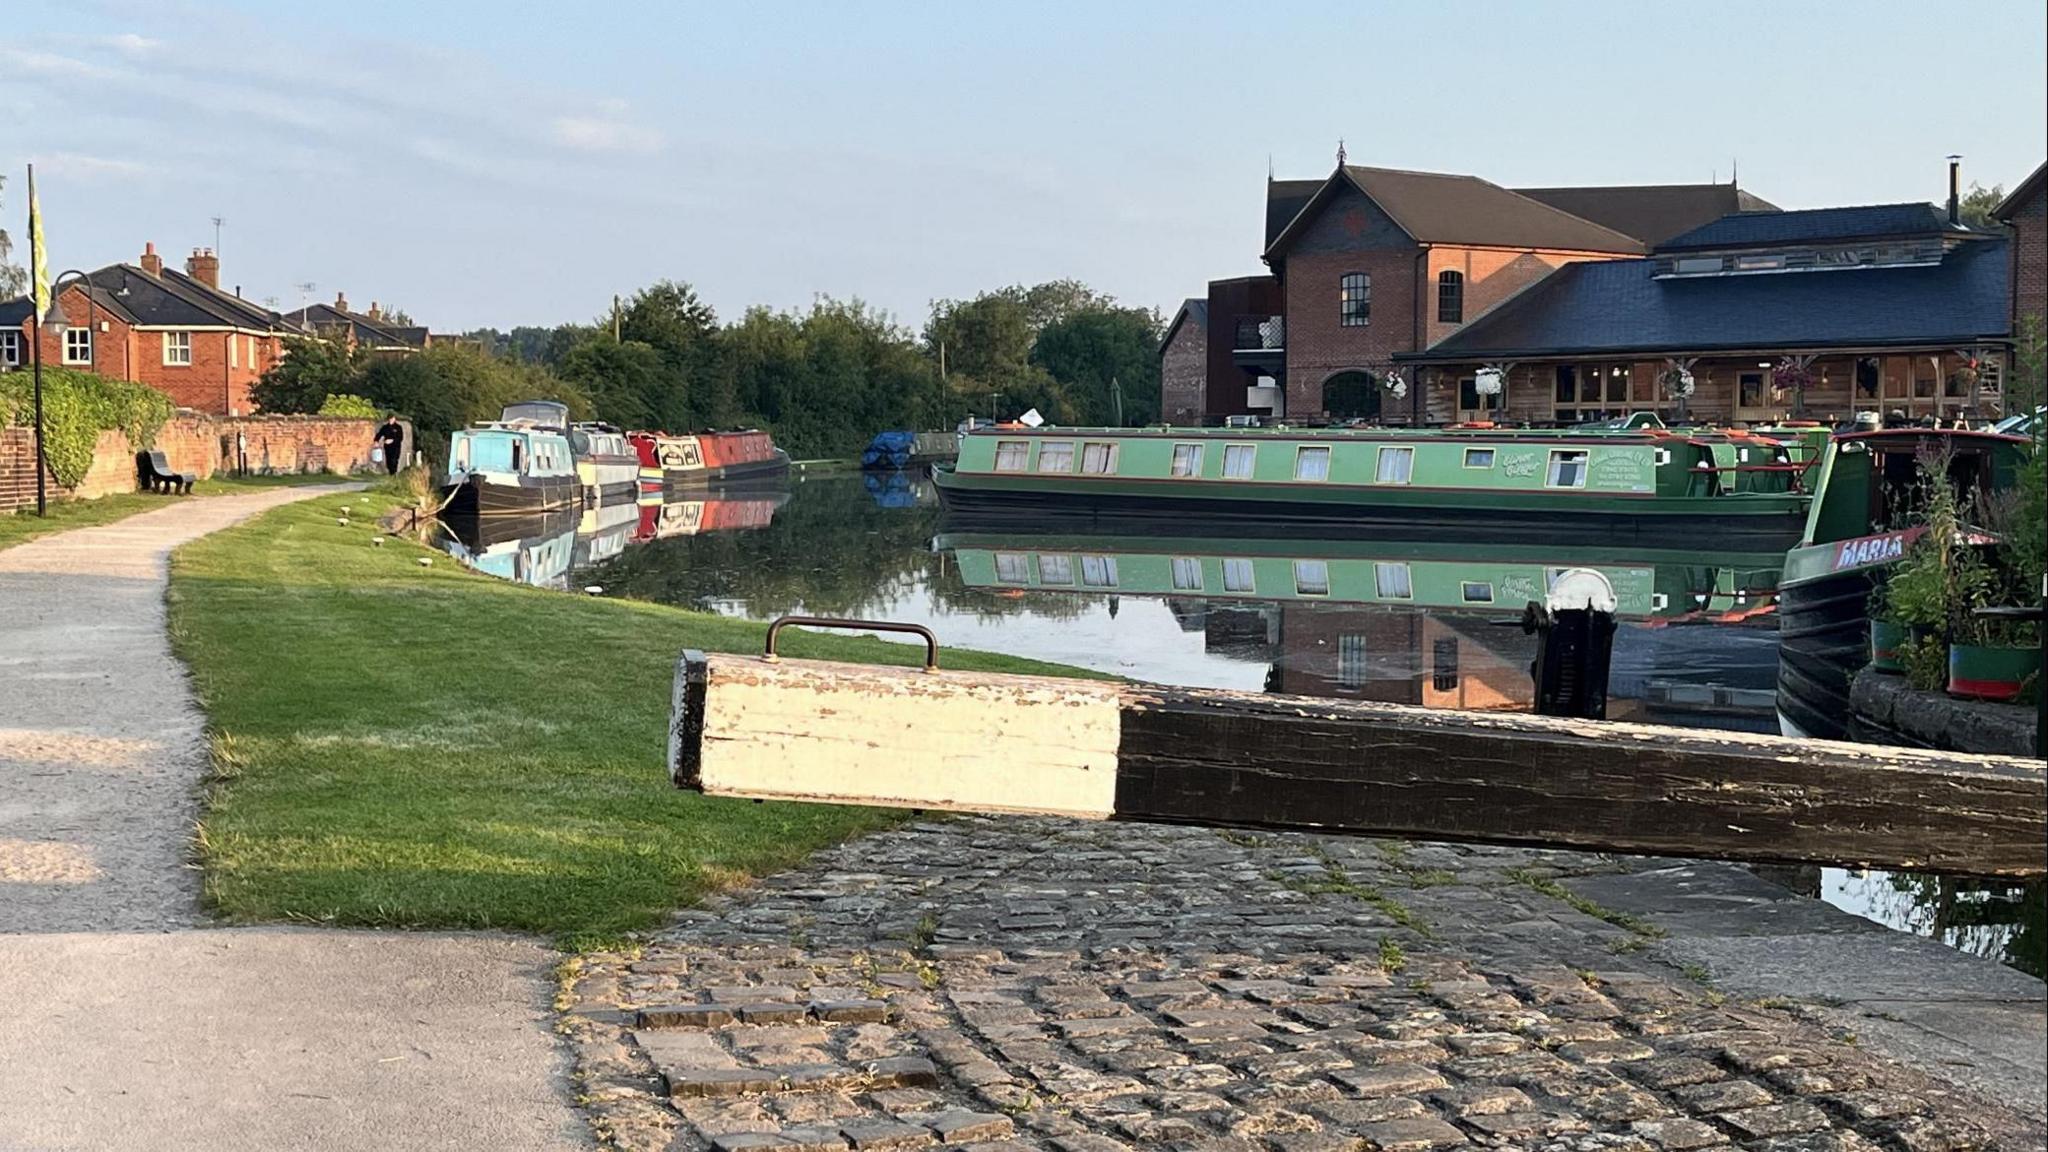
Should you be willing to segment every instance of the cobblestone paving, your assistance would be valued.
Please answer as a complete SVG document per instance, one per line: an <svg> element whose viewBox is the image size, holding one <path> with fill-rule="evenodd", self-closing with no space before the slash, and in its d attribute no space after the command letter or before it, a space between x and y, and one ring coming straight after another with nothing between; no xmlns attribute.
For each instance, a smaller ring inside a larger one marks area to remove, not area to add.
<svg viewBox="0 0 2048 1152"><path fill-rule="evenodd" d="M972 818L914 824L821 853L807 867L688 914L636 956L592 957L564 998L584 1099L600 1138L629 1149L1001 1149L1428 1150L1464 1146L1657 1152L1733 1147L1769 1152L1939 1151L2039 1146L2039 1134L2000 1108L1970 1104L1790 1008L1738 1003L1642 955L1656 928L1565 897L1547 878L1605 866L1587 855L1177 828Z"/></svg>

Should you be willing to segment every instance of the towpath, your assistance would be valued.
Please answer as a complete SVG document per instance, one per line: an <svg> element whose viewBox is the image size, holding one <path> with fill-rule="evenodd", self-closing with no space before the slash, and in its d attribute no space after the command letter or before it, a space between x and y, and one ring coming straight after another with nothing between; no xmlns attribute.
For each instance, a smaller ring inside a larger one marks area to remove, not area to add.
<svg viewBox="0 0 2048 1152"><path fill-rule="evenodd" d="M56 535L0 551L0 990L0 1149L565 1148L585 1145L584 1124L568 1105L565 1070L550 1030L551 950L537 941L493 934L347 932L287 927L211 928L202 914L190 847L207 755L202 716L166 638L164 598L170 549L280 504L332 492L334 488L297 488L177 502L113 524Z"/></svg>

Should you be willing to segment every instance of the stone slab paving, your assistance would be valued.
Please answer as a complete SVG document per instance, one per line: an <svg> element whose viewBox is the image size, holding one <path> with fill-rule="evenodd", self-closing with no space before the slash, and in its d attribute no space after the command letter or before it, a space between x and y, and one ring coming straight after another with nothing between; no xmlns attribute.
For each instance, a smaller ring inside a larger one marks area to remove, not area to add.
<svg viewBox="0 0 2048 1152"><path fill-rule="evenodd" d="M1074 1152L1160 1147L1281 1152L1478 1147L1659 1152L1735 1147L1764 1152L2041 1148L2039 1116L1967 1097L1863 1046L1819 1012L1731 997L1656 960L1656 926L1572 894L1550 878L1640 867L1585 855L1032 819L964 818L913 824L822 853L807 866L687 914L637 954L592 957L573 985L563 1025L577 1052L579 1089L600 1138L625 1149L1047 1149Z"/></svg>

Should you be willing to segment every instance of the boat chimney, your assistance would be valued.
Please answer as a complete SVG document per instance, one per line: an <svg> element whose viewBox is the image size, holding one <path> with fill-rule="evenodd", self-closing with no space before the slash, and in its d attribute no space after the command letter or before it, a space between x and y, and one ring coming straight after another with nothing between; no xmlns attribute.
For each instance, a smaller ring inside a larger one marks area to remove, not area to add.
<svg viewBox="0 0 2048 1152"><path fill-rule="evenodd" d="M1948 155L1949 188L1947 204L1948 223L1953 227L1960 225L1960 197L1959 174L1961 156L1956 154Z"/></svg>

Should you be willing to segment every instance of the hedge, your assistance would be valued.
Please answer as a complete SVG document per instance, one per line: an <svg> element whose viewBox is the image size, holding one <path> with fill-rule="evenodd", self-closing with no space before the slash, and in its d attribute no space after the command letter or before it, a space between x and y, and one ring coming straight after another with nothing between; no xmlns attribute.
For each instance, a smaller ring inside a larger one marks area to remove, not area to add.
<svg viewBox="0 0 2048 1152"><path fill-rule="evenodd" d="M330 417L375 418L382 414L381 408L369 399L352 393L336 393L328 395L319 410L318 415Z"/></svg>
<svg viewBox="0 0 2048 1152"><path fill-rule="evenodd" d="M159 431L174 412L172 403L161 393L144 385L108 379L87 372L46 366L43 370L44 456L58 485L72 488L82 481L90 467L100 432L119 429L137 451L152 447ZM31 372L15 371L0 375L0 426L32 426L34 422L33 381Z"/></svg>

